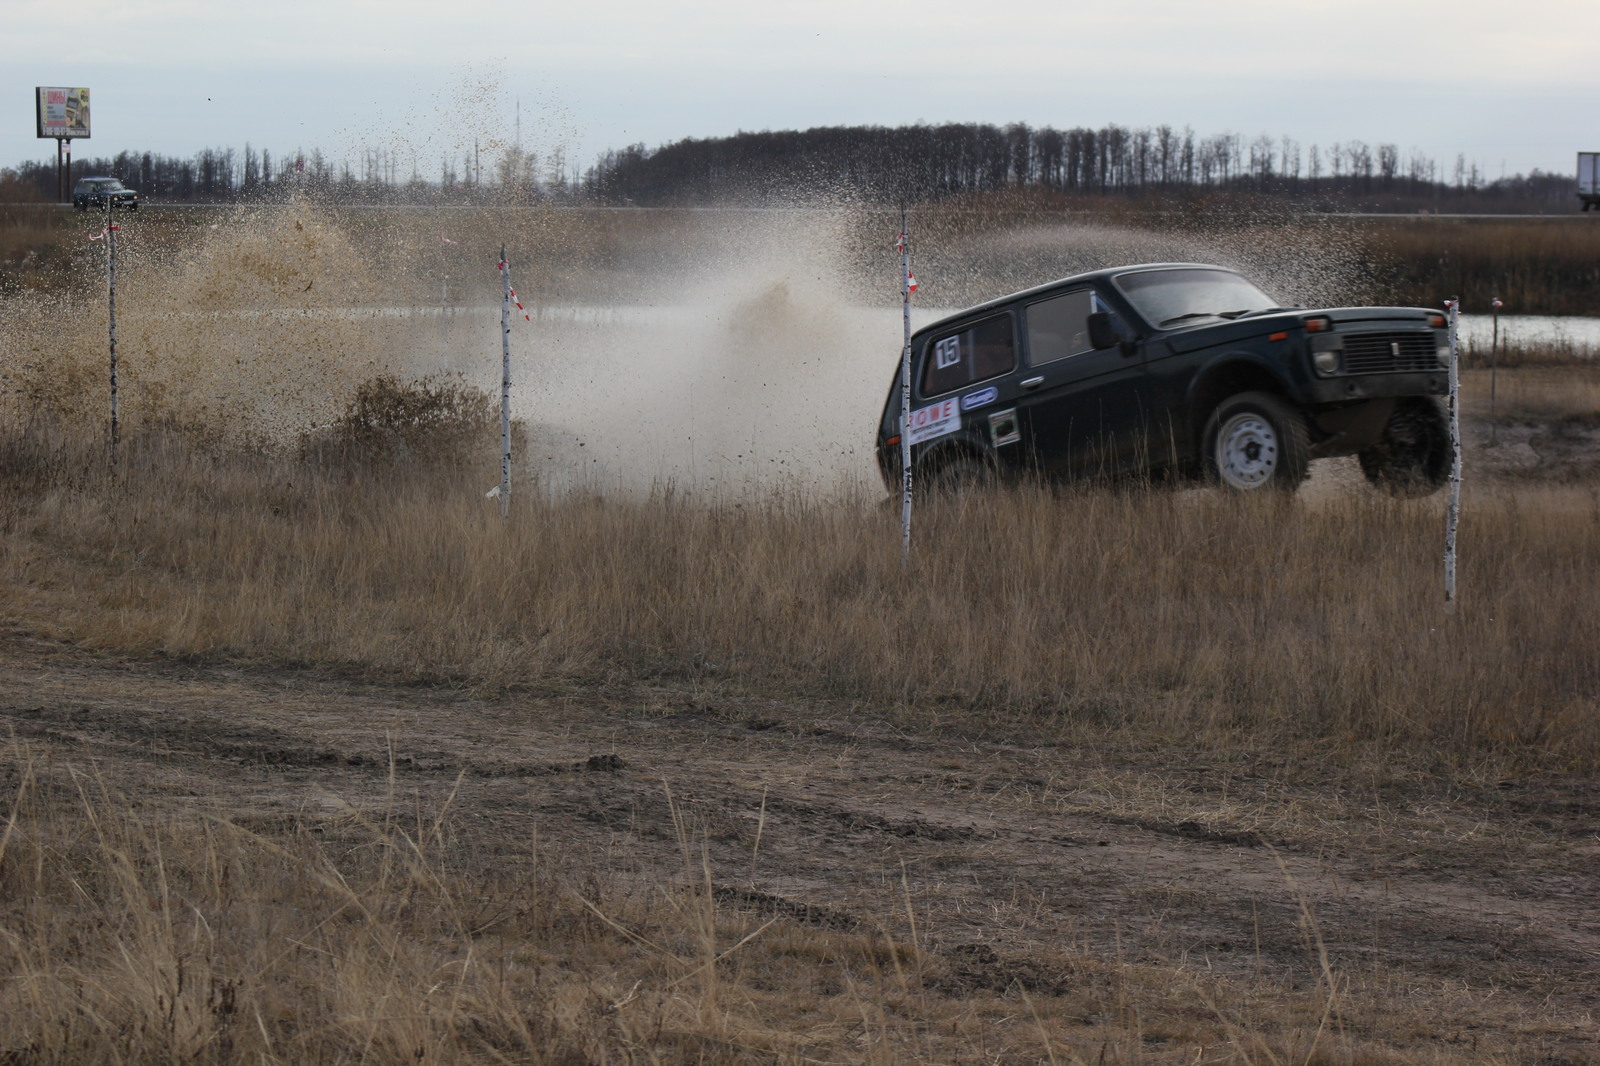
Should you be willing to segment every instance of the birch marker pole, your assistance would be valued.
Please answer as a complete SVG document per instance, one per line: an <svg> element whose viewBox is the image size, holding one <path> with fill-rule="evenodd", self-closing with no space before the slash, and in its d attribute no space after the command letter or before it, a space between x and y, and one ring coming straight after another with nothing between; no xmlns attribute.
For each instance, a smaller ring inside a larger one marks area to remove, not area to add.
<svg viewBox="0 0 1600 1066"><path fill-rule="evenodd" d="M1447 303L1449 314L1449 392L1450 438L1452 454L1451 485L1448 506L1444 563L1445 577L1445 610L1452 614L1456 607L1456 543L1460 504L1460 489L1462 477L1462 463L1459 418L1459 297L1453 297Z"/></svg>
<svg viewBox="0 0 1600 1066"><path fill-rule="evenodd" d="M1496 385L1499 339L1498 317L1503 304L1499 297L1492 298L1493 329L1491 351L1490 410L1490 446L1497 444L1497 426Z"/></svg>
<svg viewBox="0 0 1600 1066"><path fill-rule="evenodd" d="M898 242L901 258L901 284L903 308L903 340L901 376L901 419L900 446L902 469L902 567L908 565L911 539L912 499L913 479L911 463L910 421L911 386L911 332L909 304L913 283L910 269L909 242L904 209L902 209L902 227Z"/></svg>
<svg viewBox="0 0 1600 1066"><path fill-rule="evenodd" d="M503 282L503 297L501 315L502 349L502 370L500 416L502 445L501 466L501 479L499 485L499 506L503 517L509 513L511 451L509 410L511 381L510 356L509 346L511 289L508 264L504 245L502 245L500 264Z"/></svg>
<svg viewBox="0 0 1600 1066"><path fill-rule="evenodd" d="M113 468L117 466L120 429L118 384L118 365L116 319L116 236L118 228L113 221L114 198L107 193L107 218L106 227L108 274L109 365L110 409L109 460Z"/></svg>

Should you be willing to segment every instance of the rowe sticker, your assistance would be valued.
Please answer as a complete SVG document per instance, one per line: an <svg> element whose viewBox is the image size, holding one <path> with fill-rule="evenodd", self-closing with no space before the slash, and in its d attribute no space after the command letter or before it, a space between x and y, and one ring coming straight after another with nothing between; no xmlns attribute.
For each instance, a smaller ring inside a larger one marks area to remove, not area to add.
<svg viewBox="0 0 1600 1066"><path fill-rule="evenodd" d="M957 398L952 398L912 411L906 431L906 436L910 444L916 444L951 433L960 428L961 422Z"/></svg>

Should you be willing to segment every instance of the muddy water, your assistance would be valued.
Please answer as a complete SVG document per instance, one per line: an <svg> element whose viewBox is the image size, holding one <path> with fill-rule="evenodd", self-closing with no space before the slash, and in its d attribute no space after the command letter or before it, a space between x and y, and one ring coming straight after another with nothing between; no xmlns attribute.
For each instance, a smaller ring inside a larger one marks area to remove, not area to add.
<svg viewBox="0 0 1600 1066"><path fill-rule="evenodd" d="M1600 318L1564 316L1501 315L1498 322L1500 343L1508 347L1555 347L1571 350L1573 354L1593 358L1600 357ZM1492 315L1463 313L1460 320L1460 334L1463 344L1486 351L1490 348L1495 332L1495 324Z"/></svg>

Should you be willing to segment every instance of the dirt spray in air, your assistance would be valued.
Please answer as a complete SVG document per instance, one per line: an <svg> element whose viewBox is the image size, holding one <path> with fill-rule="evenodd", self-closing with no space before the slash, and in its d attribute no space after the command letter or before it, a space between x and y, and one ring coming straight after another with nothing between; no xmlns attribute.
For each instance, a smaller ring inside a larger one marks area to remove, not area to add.
<svg viewBox="0 0 1600 1066"><path fill-rule="evenodd" d="M529 291L530 345L510 360L519 385L510 413L529 428L527 459L516 475L547 486L631 492L666 483L713 493L799 489L882 491L873 454L874 428L903 350L907 311L883 235L894 215L849 201L762 209L630 210L539 204L519 208L350 210L305 196L285 203L173 215L159 234L145 217L117 264L124 429L179 428L223 443L253 441L288 447L337 419L363 381L449 374L493 396L503 375L495 319L503 288L492 264L504 243ZM919 214L918 259L928 278L909 313L913 327L974 302L1087 269L1156 259L1221 262L1260 278L1285 302L1325 303L1353 289L1354 257L1315 229L1251 222L1239 231L1158 231L1075 218L984 219L935 206ZM24 419L30 412L89 425L88 382L103 375L104 334L84 316L70 277L56 292L18 295L0 307L2 402ZM439 307L441 276L453 278L450 306Z"/></svg>

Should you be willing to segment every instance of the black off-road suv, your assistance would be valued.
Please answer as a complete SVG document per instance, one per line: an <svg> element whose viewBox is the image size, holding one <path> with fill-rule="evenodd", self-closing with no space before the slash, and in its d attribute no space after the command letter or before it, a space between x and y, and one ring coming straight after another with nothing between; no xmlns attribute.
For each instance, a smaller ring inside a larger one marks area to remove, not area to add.
<svg viewBox="0 0 1600 1066"><path fill-rule="evenodd" d="M1420 308L1368 307L1313 310L1283 307L1244 277L1224 268L1199 264L1153 264L1110 269L1079 275L985 303L925 327L912 336L912 414L906 425L918 485L951 489L1028 475L1059 479L1107 476L1203 477L1233 490L1294 489L1304 480L1310 459L1354 454L1369 481L1399 495L1426 495L1446 483L1453 457L1441 397L1448 393L1448 333L1443 313ZM898 371L879 424L878 463L891 491L901 483L901 383Z"/></svg>
<svg viewBox="0 0 1600 1066"><path fill-rule="evenodd" d="M126 187L118 179L110 177L84 177L77 182L73 191L73 204L79 210L86 210L92 207L104 210L109 199L116 208L137 210L139 203L137 191Z"/></svg>

